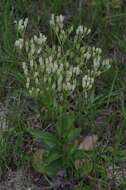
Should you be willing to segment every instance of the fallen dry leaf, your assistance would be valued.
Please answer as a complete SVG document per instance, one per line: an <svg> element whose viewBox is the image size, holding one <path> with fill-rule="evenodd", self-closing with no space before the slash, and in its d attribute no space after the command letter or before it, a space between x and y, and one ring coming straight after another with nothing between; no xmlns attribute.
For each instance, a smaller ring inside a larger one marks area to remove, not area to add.
<svg viewBox="0 0 126 190"><path fill-rule="evenodd" d="M89 135L84 138L81 142L79 146L79 149L86 150L92 150L96 145L98 138L98 136L94 134L93 135ZM87 160L83 159L81 160L76 160L75 163L75 168L78 169L84 164L86 164Z"/></svg>
<svg viewBox="0 0 126 190"><path fill-rule="evenodd" d="M85 137L82 141L79 146L79 149L88 150L90 150L94 148L97 142L98 138L98 136L94 134L93 135L89 135Z"/></svg>

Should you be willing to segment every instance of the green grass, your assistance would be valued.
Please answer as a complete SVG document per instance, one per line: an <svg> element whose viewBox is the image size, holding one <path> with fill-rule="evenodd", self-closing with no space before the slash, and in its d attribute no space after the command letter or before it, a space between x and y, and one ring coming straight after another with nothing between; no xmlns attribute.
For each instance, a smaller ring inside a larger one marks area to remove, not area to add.
<svg viewBox="0 0 126 190"><path fill-rule="evenodd" d="M48 25L47 21L52 13L59 14L61 13L66 15L66 22L76 24L80 23L92 28L94 34L92 39L90 39L90 43L102 48L105 56L109 56L113 59L112 63L112 67L101 79L97 81L96 90L96 96L92 95L90 103L86 109L84 107L84 115L77 115L77 124L82 127L84 133L94 133L98 134L100 141L105 147L106 152L112 147L114 147L109 154L107 153L102 157L109 155L105 159L100 158L99 162L106 161L98 165L104 168L106 163L108 163L119 165L124 159L122 153L125 148L126 104L126 87L125 78L126 68L125 64L126 54L126 6L113 2L108 9L109 0L94 0L95 4L91 5L90 3L84 4L80 10L79 7L79 1L65 0L64 1L58 0L48 1L18 0L14 3L10 0L1 0L0 5L0 82L0 95L1 101L5 100L8 98L15 100L9 104L9 114L8 119L10 127L10 130L4 134L0 131L0 151L0 164L1 172L10 167L12 159L16 167L26 164L24 163L27 159L27 154L23 153L23 143L25 139L27 118L27 114L32 114L35 118L39 111L39 105L37 105L26 97L23 87L23 79L20 67L20 58L17 56L13 46L16 34L13 21L27 16L31 21L31 26L30 31L35 32L31 29L35 28L35 31L41 30L43 32L48 32ZM94 189L96 188L93 182L85 185L82 181L77 189L83 190ZM100 171L102 174L102 169L98 169L96 173L96 179L100 176ZM103 176L103 181L107 184L107 179ZM125 190L126 186L122 184L121 188ZM15 145L9 143L14 140L15 141ZM100 124L96 121L100 118ZM104 148L98 151L100 152L104 151ZM102 186L100 190L107 188Z"/></svg>

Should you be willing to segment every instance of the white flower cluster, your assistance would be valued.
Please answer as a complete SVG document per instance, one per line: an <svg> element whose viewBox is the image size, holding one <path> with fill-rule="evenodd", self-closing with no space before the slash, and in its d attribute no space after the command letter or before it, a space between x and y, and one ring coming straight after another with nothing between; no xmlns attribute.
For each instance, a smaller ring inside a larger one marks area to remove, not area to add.
<svg viewBox="0 0 126 190"><path fill-rule="evenodd" d="M20 22L15 21L16 26L17 30L19 33L19 34L23 35L22 36L23 37L24 32L25 32L28 22L28 18L23 19L25 20L22 19L18 21ZM24 41L24 39L22 38L18 38L20 39L18 39L15 41L15 45L18 49L19 48L20 51L23 47Z"/></svg>
<svg viewBox="0 0 126 190"><path fill-rule="evenodd" d="M51 15L50 25L51 25L56 28L57 27L58 30L58 27L62 29L63 28L64 16L63 15L60 15L55 17L55 15L53 14ZM57 27L57 26L59 26Z"/></svg>
<svg viewBox="0 0 126 190"><path fill-rule="evenodd" d="M23 38L19 38L19 39L15 41L15 46L21 50L23 48L24 40Z"/></svg>
<svg viewBox="0 0 126 190"><path fill-rule="evenodd" d="M79 26L78 27L76 31L76 34L78 35L81 34L79 35L88 34L91 32L91 29L87 29L85 26L85 29L83 25L81 25Z"/></svg>
<svg viewBox="0 0 126 190"><path fill-rule="evenodd" d="M59 98L69 96L78 90L87 93L92 87L94 83L96 77L106 70L110 67L109 59L103 59L102 54L102 50L99 48L91 47L85 44L84 40L91 32L91 30L79 25L76 30L72 25L64 30L64 23L63 25L64 17L61 15L57 16L53 15L52 16L50 21L50 25L53 31L54 37L56 42L52 44L47 42L46 36L39 32L39 35L35 35L29 39L20 38L15 42L15 46L17 47L25 53L26 58L22 65L24 73L26 80L26 87L31 95L36 96L42 94L50 93L51 95ZM19 21L17 29L21 31L22 21Z"/></svg>
<svg viewBox="0 0 126 190"><path fill-rule="evenodd" d="M27 26L28 22L28 18L23 19L25 20L21 19L20 18L19 22L15 21L15 22L18 32L22 32L20 33L24 32Z"/></svg>

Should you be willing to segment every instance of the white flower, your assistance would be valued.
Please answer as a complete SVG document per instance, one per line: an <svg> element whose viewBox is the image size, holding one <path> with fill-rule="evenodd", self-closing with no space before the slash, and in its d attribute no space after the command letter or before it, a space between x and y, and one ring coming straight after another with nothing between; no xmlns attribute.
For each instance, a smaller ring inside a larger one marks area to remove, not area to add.
<svg viewBox="0 0 126 190"><path fill-rule="evenodd" d="M37 94L41 91L40 90L38 87L36 90Z"/></svg>
<svg viewBox="0 0 126 190"><path fill-rule="evenodd" d="M63 78L61 74L58 79L58 81L60 84L63 80Z"/></svg>
<svg viewBox="0 0 126 190"><path fill-rule="evenodd" d="M29 45L28 41L25 41L25 44L26 52L30 51L29 50Z"/></svg>
<svg viewBox="0 0 126 190"><path fill-rule="evenodd" d="M84 27L81 25L77 27L79 28L76 29L76 33L77 35L82 34L83 34L84 30Z"/></svg>
<svg viewBox="0 0 126 190"><path fill-rule="evenodd" d="M57 75L60 75L62 70L59 68L57 70Z"/></svg>
<svg viewBox="0 0 126 190"><path fill-rule="evenodd" d="M56 72L58 68L58 66L56 62L54 62L53 66L53 70L52 68L53 72Z"/></svg>
<svg viewBox="0 0 126 190"><path fill-rule="evenodd" d="M72 91L74 91L76 87L76 81L74 81L72 85Z"/></svg>
<svg viewBox="0 0 126 190"><path fill-rule="evenodd" d="M66 62L65 65L67 69L69 66L69 62Z"/></svg>
<svg viewBox="0 0 126 190"><path fill-rule="evenodd" d="M26 67L26 62L24 62L22 63L22 67L24 70L28 67Z"/></svg>
<svg viewBox="0 0 126 190"><path fill-rule="evenodd" d="M19 48L21 50L22 49L24 44L24 40L21 38L19 38L19 39L15 41L15 47Z"/></svg>
<svg viewBox="0 0 126 190"><path fill-rule="evenodd" d="M72 71L70 70L66 72L66 76L70 77L71 79L72 75Z"/></svg>
<svg viewBox="0 0 126 190"><path fill-rule="evenodd" d="M28 22L28 18L25 18L24 22L24 26L26 29Z"/></svg>
<svg viewBox="0 0 126 190"><path fill-rule="evenodd" d="M76 75L79 75L80 73L80 68L78 67L76 67Z"/></svg>
<svg viewBox="0 0 126 190"><path fill-rule="evenodd" d="M21 31L22 32L24 28L23 23L23 19L20 19L18 23L18 31Z"/></svg>
<svg viewBox="0 0 126 190"><path fill-rule="evenodd" d="M39 82L38 78L35 78L35 83L37 86Z"/></svg>
<svg viewBox="0 0 126 190"><path fill-rule="evenodd" d="M105 59L104 61L103 59L102 65L105 66L109 66L110 64L109 63L109 59Z"/></svg>
<svg viewBox="0 0 126 190"><path fill-rule="evenodd" d="M30 60L30 66L32 69L34 64L33 60L34 59Z"/></svg>
<svg viewBox="0 0 126 190"><path fill-rule="evenodd" d="M31 52L30 50L31 54L32 56L35 52L36 48L34 43L32 43L31 46Z"/></svg>
<svg viewBox="0 0 126 190"><path fill-rule="evenodd" d="M41 46L37 51L37 54L40 54L42 50Z"/></svg>
<svg viewBox="0 0 126 190"><path fill-rule="evenodd" d="M17 22L16 20L16 23L18 31L22 33L22 31L23 33L26 28L28 23L28 18L25 18L25 20L21 19Z"/></svg>
<svg viewBox="0 0 126 190"><path fill-rule="evenodd" d="M33 92L32 88L31 90L30 88L29 93L32 97Z"/></svg>
<svg viewBox="0 0 126 190"><path fill-rule="evenodd" d="M38 43L38 38L35 34L34 37L33 37L35 42Z"/></svg>
<svg viewBox="0 0 126 190"><path fill-rule="evenodd" d="M39 45L41 45L45 43L47 39L47 37L41 33L39 34L40 36L38 42Z"/></svg>
<svg viewBox="0 0 126 190"><path fill-rule="evenodd" d="M86 82L87 82L85 78L86 77L83 77L82 82L82 87L85 88L86 88Z"/></svg>
<svg viewBox="0 0 126 190"><path fill-rule="evenodd" d="M42 56L40 57L39 58L39 62L42 67L43 64L43 60Z"/></svg>
<svg viewBox="0 0 126 190"><path fill-rule="evenodd" d="M97 70L100 65L100 59L96 59L96 57L93 62L94 64L94 69Z"/></svg>
<svg viewBox="0 0 126 190"><path fill-rule="evenodd" d="M50 25L53 25L54 27L55 23L55 15L53 14L52 13L50 21Z"/></svg>
<svg viewBox="0 0 126 190"><path fill-rule="evenodd" d="M87 36L91 31L91 29L88 29L86 26L84 29L84 32Z"/></svg>
<svg viewBox="0 0 126 190"><path fill-rule="evenodd" d="M29 83L27 81L26 86L27 90L29 87Z"/></svg>
<svg viewBox="0 0 126 190"><path fill-rule="evenodd" d="M27 83L30 83L30 78L27 77Z"/></svg>
<svg viewBox="0 0 126 190"><path fill-rule="evenodd" d="M62 88L62 80L61 82L60 77L57 82L58 88L59 93L60 92Z"/></svg>
<svg viewBox="0 0 126 190"><path fill-rule="evenodd" d="M67 84L67 88L70 92L72 90L72 86L70 82L68 82Z"/></svg>
<svg viewBox="0 0 126 190"><path fill-rule="evenodd" d="M96 52L99 54L103 53L102 52L101 48L96 48Z"/></svg>
<svg viewBox="0 0 126 190"><path fill-rule="evenodd" d="M53 59L52 56L49 56L49 62L51 63Z"/></svg>
<svg viewBox="0 0 126 190"><path fill-rule="evenodd" d="M63 15L59 15L59 20L61 24L64 20L64 16Z"/></svg>
<svg viewBox="0 0 126 190"><path fill-rule="evenodd" d="M90 78L91 85L92 84L94 83L94 78Z"/></svg>
<svg viewBox="0 0 126 190"><path fill-rule="evenodd" d="M50 74L52 70L50 66L51 65L46 65L46 71L49 75Z"/></svg>
<svg viewBox="0 0 126 190"><path fill-rule="evenodd" d="M26 75L28 75L28 70L29 69L25 68L24 73Z"/></svg>
<svg viewBox="0 0 126 190"><path fill-rule="evenodd" d="M34 78L36 78L39 74L40 73L36 72L34 74Z"/></svg>
<svg viewBox="0 0 126 190"><path fill-rule="evenodd" d="M87 35L91 33L91 29L88 29L87 31Z"/></svg>
<svg viewBox="0 0 126 190"><path fill-rule="evenodd" d="M56 88L56 84L54 82L52 85L52 89L55 90Z"/></svg>
<svg viewBox="0 0 126 190"><path fill-rule="evenodd" d="M88 51L85 55L85 56L88 61L91 57L90 51L89 53Z"/></svg>
<svg viewBox="0 0 126 190"><path fill-rule="evenodd" d="M62 70L63 72L63 64L60 64L59 68L61 72Z"/></svg>
<svg viewBox="0 0 126 190"><path fill-rule="evenodd" d="M47 81L47 76L44 76L43 80L45 84Z"/></svg>

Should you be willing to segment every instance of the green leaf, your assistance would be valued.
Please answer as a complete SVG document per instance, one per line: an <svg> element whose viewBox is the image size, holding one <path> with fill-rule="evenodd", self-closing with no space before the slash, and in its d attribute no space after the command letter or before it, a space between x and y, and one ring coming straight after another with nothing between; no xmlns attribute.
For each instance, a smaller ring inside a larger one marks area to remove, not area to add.
<svg viewBox="0 0 126 190"><path fill-rule="evenodd" d="M107 176L107 172L104 166L99 164L95 164L95 170L98 175L102 177L100 178L106 178Z"/></svg>
<svg viewBox="0 0 126 190"><path fill-rule="evenodd" d="M74 123L74 121L75 119L73 114L62 114L60 118L59 116L56 126L56 128L59 135L65 134L63 133L67 131L72 127L73 127Z"/></svg>
<svg viewBox="0 0 126 190"><path fill-rule="evenodd" d="M58 140L55 134L51 134L51 133L39 130L34 129L36 130L30 130L32 129L28 130L31 135L36 139L41 140L46 144L51 147L53 146L57 146L55 145L59 144Z"/></svg>
<svg viewBox="0 0 126 190"><path fill-rule="evenodd" d="M62 165L62 162L61 155L60 155L56 152L53 151L53 150L47 154L47 153L42 150L39 150L35 153L34 153L32 161L32 166L37 172L51 176L53 176L57 174L57 173L60 169Z"/></svg>
<svg viewBox="0 0 126 190"><path fill-rule="evenodd" d="M45 162L45 165L48 165L53 162L59 159L60 157L61 159L61 155L59 154L57 153L59 152L55 152L52 150L53 151L49 152L48 156Z"/></svg>
<svg viewBox="0 0 126 190"><path fill-rule="evenodd" d="M56 160L52 162L52 163L48 165L44 165L43 168L43 172L49 176L53 176L57 175L58 171L60 171L62 169L61 160L59 159L60 160Z"/></svg>
<svg viewBox="0 0 126 190"><path fill-rule="evenodd" d="M68 147L69 147L68 151L69 155L73 155L76 151L78 148L76 147L78 147L76 143L70 143Z"/></svg>
<svg viewBox="0 0 126 190"><path fill-rule="evenodd" d="M82 159L87 156L84 150L76 149L76 150L73 155L75 161L78 160Z"/></svg>
<svg viewBox="0 0 126 190"><path fill-rule="evenodd" d="M83 169L83 173L86 175L89 175L91 172L93 168L93 162L90 160L85 160L83 166L82 165Z"/></svg>
<svg viewBox="0 0 126 190"><path fill-rule="evenodd" d="M84 185L86 186L82 189L85 190L92 190L92 188L88 185Z"/></svg>
<svg viewBox="0 0 126 190"><path fill-rule="evenodd" d="M76 136L77 138L80 134L81 130L80 128L71 128L68 133L66 138L67 138L68 141L71 141L76 139Z"/></svg>

